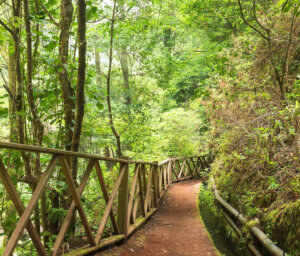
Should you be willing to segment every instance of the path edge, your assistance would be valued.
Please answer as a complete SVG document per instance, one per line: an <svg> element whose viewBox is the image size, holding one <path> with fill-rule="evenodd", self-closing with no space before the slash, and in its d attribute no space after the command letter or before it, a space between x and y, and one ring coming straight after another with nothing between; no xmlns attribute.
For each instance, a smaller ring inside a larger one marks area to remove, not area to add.
<svg viewBox="0 0 300 256"><path fill-rule="evenodd" d="M215 245L215 244L211 236L211 235L207 229L203 220L200 209L200 202L199 195L200 197L201 188L203 185L202 181L200 181L199 185L199 189L197 193L196 201L196 205L198 216L198 217L200 220L204 228L205 232L214 248L218 256L223 256L221 252L219 251Z"/></svg>

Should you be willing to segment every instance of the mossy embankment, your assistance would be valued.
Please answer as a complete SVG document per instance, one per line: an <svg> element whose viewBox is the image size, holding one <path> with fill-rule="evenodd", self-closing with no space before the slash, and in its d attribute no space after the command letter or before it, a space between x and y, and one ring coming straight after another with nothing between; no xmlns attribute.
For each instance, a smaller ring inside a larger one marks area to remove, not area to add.
<svg viewBox="0 0 300 256"><path fill-rule="evenodd" d="M209 97L202 99L210 125L207 135L210 139L206 150L215 156L210 173L222 197L253 224L258 226L282 249L292 255L300 255L300 103L300 67L299 63L300 49L299 43L300 35L299 30L289 30L288 17L285 13L273 12L273 18L277 20L272 25L272 34L273 46L268 45L265 41L251 38L246 33L234 36L233 47L220 51L220 59L224 60L224 73L219 72L209 77L207 83L214 85L209 90ZM276 77L280 72L284 83L284 90L278 89L278 81ZM299 29L300 21L298 15L295 21L295 26ZM294 38L287 46L287 38ZM248 232L246 227L244 232Z"/></svg>
<svg viewBox="0 0 300 256"><path fill-rule="evenodd" d="M214 195L211 189L205 184L201 184L198 203L199 203L199 211L204 224L212 239L215 245L218 250L222 255L231 256L239 256L237 255L251 256L245 245L245 240L238 237L227 223L224 217L216 203Z"/></svg>
<svg viewBox="0 0 300 256"><path fill-rule="evenodd" d="M222 192L222 196L234 207L245 216L246 216L249 221L247 224L241 227L243 235L242 237L238 236L227 222L222 212L221 207L217 202L212 191L213 178L210 181L201 186L199 193L199 208L203 221L215 244L218 250L225 255L252 255L246 246L248 242L255 241L259 248L260 244L254 239L254 241L249 228L254 225L260 227L272 240L276 244L291 255L300 255L299 227L300 219L299 215L300 209L300 200L296 200L295 202L283 203L281 207L270 210L266 208L260 209L256 204L250 205L243 204L242 199L248 198L244 196L240 196L237 194L239 190L236 185L235 187L223 188L226 192ZM256 209L249 209L249 207L251 207Z"/></svg>
<svg viewBox="0 0 300 256"><path fill-rule="evenodd" d="M223 198L246 217L251 222L258 226L281 248L292 255L300 255L300 213L299 184L299 175L285 171L279 171L270 166L261 171L251 170L253 171L239 171L237 161L231 161L230 164L236 167L228 169L229 161L226 168L219 169L225 163L217 159L212 168L212 175L214 175L216 184L221 193ZM249 232L246 226L243 230L248 238ZM255 165L263 164L262 162Z"/></svg>

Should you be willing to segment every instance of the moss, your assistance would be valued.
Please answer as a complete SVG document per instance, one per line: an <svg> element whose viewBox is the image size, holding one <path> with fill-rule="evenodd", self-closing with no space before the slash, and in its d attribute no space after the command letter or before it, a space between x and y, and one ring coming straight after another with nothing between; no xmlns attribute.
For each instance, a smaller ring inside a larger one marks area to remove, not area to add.
<svg viewBox="0 0 300 256"><path fill-rule="evenodd" d="M197 202L197 209L199 217L204 227L205 225L205 223L202 217L201 211L200 208L200 204L206 204L202 201L203 200L205 200L207 204L208 203L212 200L208 199L207 201L206 198L205 196L201 196L202 193L206 190L203 189L203 183L200 183L199 193L197 199L196 204ZM210 239L211 240L213 245L214 245L215 251L217 252L218 256L222 255L216 246L210 233L206 228L205 230L207 235ZM201 203L200 201L200 195L202 200ZM211 198L211 195L210 196Z"/></svg>
<svg viewBox="0 0 300 256"><path fill-rule="evenodd" d="M269 212L263 219L263 223L267 226L269 235L276 240L280 246L286 250L293 255L300 255L300 239L299 241L300 233L300 198L295 202L291 202L283 204L280 209L276 209Z"/></svg>
<svg viewBox="0 0 300 256"><path fill-rule="evenodd" d="M138 235L135 239L135 245L139 247L142 247L144 243L147 238L147 236L145 235L139 234L141 235Z"/></svg>
<svg viewBox="0 0 300 256"><path fill-rule="evenodd" d="M253 227L258 225L259 223L259 221L257 220L250 220L252 221L248 221L246 224L246 227L250 229Z"/></svg>
<svg viewBox="0 0 300 256"><path fill-rule="evenodd" d="M124 239L126 237L123 235L116 235L111 237L103 239L102 239L99 245L91 247L87 246L85 246L82 248L75 251L73 251L67 254L64 255L67 256L82 256L87 255L102 248L113 244Z"/></svg>
<svg viewBox="0 0 300 256"><path fill-rule="evenodd" d="M240 138L240 135L235 136L234 131L230 131L227 135L223 135L222 139L225 139L229 142L221 145L219 149L222 153L216 157L215 162L212 167L212 174L215 178L216 184L218 188L222 193L222 197L230 203L235 208L249 219L256 219L260 220L260 226L279 247L293 255L300 255L300 212L299 201L300 187L299 185L300 175L297 171L297 166L296 161L292 161L288 155L281 154L277 153L272 161L264 152L259 156L256 152L263 151L261 141L254 142L252 146L252 153L247 154L249 158L241 160L236 157L247 155L246 151L250 152L251 147L249 138L244 139L244 145L248 145L246 149L241 147L238 153L228 151L234 149L231 144ZM242 232L249 233L249 228L245 227ZM229 135L234 140L228 140ZM250 135L254 137L257 135Z"/></svg>

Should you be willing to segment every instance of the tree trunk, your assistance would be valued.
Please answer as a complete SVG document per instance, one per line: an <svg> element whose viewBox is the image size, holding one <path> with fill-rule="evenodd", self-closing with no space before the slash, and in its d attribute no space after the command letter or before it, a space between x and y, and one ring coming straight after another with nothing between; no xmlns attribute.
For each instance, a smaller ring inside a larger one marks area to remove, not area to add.
<svg viewBox="0 0 300 256"><path fill-rule="evenodd" d="M95 67L97 75L97 81L99 87L101 84L101 72L100 57L100 52L97 46L95 46Z"/></svg>
<svg viewBox="0 0 300 256"><path fill-rule="evenodd" d="M18 135L16 119L16 113L15 96L16 88L15 69L14 56L10 52L10 48L14 46L10 44L7 49L8 55L8 85L10 97L9 100L9 142L18 142ZM10 204L8 204L4 206L3 205L4 209L2 210L3 214L3 221L1 225L6 235L3 236L3 244L0 246L4 247L8 240L8 238L11 234L12 230L10 229L12 228L9 224L5 223L8 218L4 216L12 216L16 215L16 212L14 206ZM10 200L9 196L5 189L3 191L3 202L6 202ZM7 169L9 173L10 170L10 152L8 158L8 164Z"/></svg>
<svg viewBox="0 0 300 256"><path fill-rule="evenodd" d="M109 61L109 65L107 77L107 101L109 118L110 126L113 133L116 139L117 145L117 157L122 157L121 146L120 136L116 129L114 125L112 113L111 104L110 94L111 76L112 65L113 55L113 47L114 27L115 20L116 4L116 0L114 0L114 4L112 14L111 26L110 33L110 44Z"/></svg>
<svg viewBox="0 0 300 256"><path fill-rule="evenodd" d="M64 123L64 144L66 150L71 150L72 139L73 133L74 123L74 108L75 110L74 92L71 86L67 71L68 65L67 67L69 56L69 47L70 31L73 14L73 9L72 0L61 0L61 7L59 27L60 29L59 52L59 59L62 65L60 70L58 73L58 78L61 85L62 96L63 100L64 116L65 125ZM63 193L66 195L60 197L58 201L63 209L67 210L71 202L71 197L67 190ZM70 226L70 234L68 235L73 235L75 230L75 217ZM64 179L61 173L59 179L62 180ZM71 164L71 159L68 159L69 167ZM57 203L56 201L52 201L53 205ZM48 225L55 225L58 223L52 223ZM55 198L55 195L51 195ZM57 228L53 228L53 232L54 230Z"/></svg>
<svg viewBox="0 0 300 256"><path fill-rule="evenodd" d="M62 64L61 71L58 72L58 77L60 82L64 105L65 132L65 146L66 150L71 150L71 145L73 133L73 126L74 116L75 102L73 98L74 97L74 93L69 80L67 72L68 57L69 49L69 44L70 28L72 20L73 13L73 9L72 0L62 0L61 12L60 17L60 32L59 53L60 61Z"/></svg>
<svg viewBox="0 0 300 256"><path fill-rule="evenodd" d="M16 107L15 102L16 86L15 67L14 57L13 55L8 53L8 69L9 87L10 95L11 93L9 100L9 125L10 129L9 136L9 141L12 142L17 142L18 140L16 120ZM11 47L14 45L10 45L8 51L9 52Z"/></svg>
<svg viewBox="0 0 300 256"><path fill-rule="evenodd" d="M13 33L14 51L14 58L16 82L16 89L15 100L17 115L17 120L18 142L24 145L25 141L25 131L24 127L25 119L22 114L23 110L23 84L21 71L20 54L21 41L20 40L20 32L19 21L21 17L21 0L13 1L13 18L15 22L13 22L13 29L14 35ZM27 177L32 176L30 165L30 160L28 154L24 153L21 153L25 168L25 173Z"/></svg>
<svg viewBox="0 0 300 256"><path fill-rule="evenodd" d="M33 140L34 144L38 146L42 146L43 137L44 131L44 126L41 120L36 106L34 97L33 92L33 82L32 84L33 76L33 71L34 65L33 65L32 42L32 37L30 17L28 0L24 0L24 17L26 32L26 43L27 65L27 83L26 85L27 99L31 115L32 115L33 135ZM47 220L46 222L47 216L47 207L45 194L44 192L41 198L42 216L42 220L43 230L46 234L48 230ZM41 175L40 154L37 154L34 160L34 174L38 177ZM39 212L39 207L36 207L35 212L35 222L39 232L40 219ZM49 237L47 234L44 238L45 245L49 242ZM37 7L37 1L36 3L36 9Z"/></svg>
<svg viewBox="0 0 300 256"><path fill-rule="evenodd" d="M85 97L84 89L85 87L86 58L86 5L85 0L78 0L78 46L79 44L78 52L79 50L78 63L77 84L76 89L76 112L74 126L74 130L72 140L71 150L77 152L79 149L80 138L82 129L82 124L84 115ZM77 178L78 158L74 157L72 163L72 174L75 182Z"/></svg>
<svg viewBox="0 0 300 256"><path fill-rule="evenodd" d="M40 36L39 32L40 28L39 26L39 22L36 22L35 31L36 29L36 39L34 43L33 58L33 63L34 67L37 67L38 65L38 48L40 41ZM40 9L40 4L39 0L34 0L35 9L35 13L39 13Z"/></svg>
<svg viewBox="0 0 300 256"><path fill-rule="evenodd" d="M127 50L126 52L126 47L124 46L121 51L120 57L120 61L123 75L124 82L125 100L125 106L126 104L128 114L130 114L130 108L131 100L130 91L129 76L128 57Z"/></svg>
<svg viewBox="0 0 300 256"><path fill-rule="evenodd" d="M119 56L120 58L120 62L123 76L124 84L124 90L125 102L127 113L130 119L130 109L131 99L130 90L129 75L128 56L127 50L126 47L127 46L126 41L124 45L123 43L121 46L121 51ZM120 11L122 19L125 19L126 17L125 9L123 5L120 6Z"/></svg>

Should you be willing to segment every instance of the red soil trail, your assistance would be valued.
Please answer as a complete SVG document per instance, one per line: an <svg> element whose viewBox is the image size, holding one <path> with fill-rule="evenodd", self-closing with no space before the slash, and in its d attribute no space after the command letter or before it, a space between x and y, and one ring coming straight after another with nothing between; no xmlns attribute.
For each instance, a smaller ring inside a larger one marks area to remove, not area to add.
<svg viewBox="0 0 300 256"><path fill-rule="evenodd" d="M205 229L204 225L200 219L197 208L197 198L200 182L199 180L190 180L192 181L183 182L172 185L162 199L158 211L142 228L135 232L127 242L127 243L115 248L94 254L94 256L118 256L116 255L125 256L161 256L159 255L177 256L181 255L214 256L220 255L216 250Z"/></svg>

